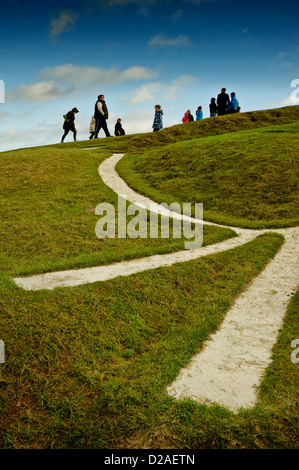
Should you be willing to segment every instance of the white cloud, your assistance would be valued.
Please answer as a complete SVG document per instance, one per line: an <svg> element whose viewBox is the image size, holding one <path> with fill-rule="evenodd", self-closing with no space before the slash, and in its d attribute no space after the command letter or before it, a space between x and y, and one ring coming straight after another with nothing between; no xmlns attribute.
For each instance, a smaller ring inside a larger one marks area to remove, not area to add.
<svg viewBox="0 0 299 470"><path fill-rule="evenodd" d="M62 89L57 86L53 80L51 81L37 82L32 84L26 85L21 84L20 86L15 89L10 91L7 95L7 101L13 101L11 102L22 101L34 102L38 103L62 97L68 95L72 90L72 88Z"/></svg>
<svg viewBox="0 0 299 470"><path fill-rule="evenodd" d="M161 83L157 82L151 82L143 85L137 90L135 92L131 98L127 98L128 100L131 104L135 104L147 101L153 101L158 91L162 89L162 87Z"/></svg>
<svg viewBox="0 0 299 470"><path fill-rule="evenodd" d="M151 82L144 84L136 90L134 94L129 97L128 95L124 98L132 104L136 104L147 101L153 101L159 99L169 100L176 99L179 95L185 91L185 87L193 84L197 79L190 75L183 75L171 81L170 84L163 84L159 82Z"/></svg>
<svg viewBox="0 0 299 470"><path fill-rule="evenodd" d="M152 37L148 43L149 47L186 47L190 45L191 44L188 36L186 35L179 35L178 37L174 38L170 38L162 34L158 34L153 37Z"/></svg>
<svg viewBox="0 0 299 470"><path fill-rule="evenodd" d="M51 67L41 70L38 74L38 76L55 80L61 83L66 83L70 85L83 86L91 86L93 85L98 86L98 82L102 85L109 84L114 84L129 80L149 79L156 76L157 72L146 67L134 66L128 68L122 71L113 68L111 69L104 69L97 67L78 66L71 64L67 64L56 67Z"/></svg>
<svg viewBox="0 0 299 470"><path fill-rule="evenodd" d="M126 69L122 72L120 73L119 77L120 81L130 80L149 79L155 77L157 74L157 72L148 68L139 66L133 66L131 67Z"/></svg>
<svg viewBox="0 0 299 470"><path fill-rule="evenodd" d="M78 18L78 15L72 10L63 10L57 18L52 19L51 23L50 24L51 28L50 33L51 36L57 36L63 33L68 32L72 29L71 28L75 23Z"/></svg>

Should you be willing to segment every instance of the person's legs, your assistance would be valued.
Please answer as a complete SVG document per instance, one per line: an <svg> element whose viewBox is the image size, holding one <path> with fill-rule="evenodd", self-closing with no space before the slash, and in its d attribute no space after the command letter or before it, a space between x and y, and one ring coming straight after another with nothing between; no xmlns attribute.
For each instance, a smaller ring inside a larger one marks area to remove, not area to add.
<svg viewBox="0 0 299 470"><path fill-rule="evenodd" d="M101 123L99 119L96 119L96 123L95 128L94 138L98 138L98 134L101 128Z"/></svg>
<svg viewBox="0 0 299 470"><path fill-rule="evenodd" d="M65 130L63 137L62 135L61 143L63 143L65 138L67 135L69 131L70 130Z"/></svg>
<svg viewBox="0 0 299 470"><path fill-rule="evenodd" d="M101 127L102 127L105 133L106 137L110 137L110 134L108 129L106 120L104 120Z"/></svg>

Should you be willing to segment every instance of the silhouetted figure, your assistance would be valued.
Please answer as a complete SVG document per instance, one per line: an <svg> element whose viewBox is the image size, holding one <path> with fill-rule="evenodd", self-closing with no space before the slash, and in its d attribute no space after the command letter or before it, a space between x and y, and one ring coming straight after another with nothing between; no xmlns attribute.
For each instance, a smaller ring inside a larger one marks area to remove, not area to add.
<svg viewBox="0 0 299 470"><path fill-rule="evenodd" d="M191 110L188 110L187 112L189 117L188 122L190 122L194 121L194 118L192 114L191 115Z"/></svg>
<svg viewBox="0 0 299 470"><path fill-rule="evenodd" d="M121 120L122 122L121 118L118 118L118 119L115 125L115 136L118 136L125 135L125 132L123 128L122 127Z"/></svg>
<svg viewBox="0 0 299 470"><path fill-rule="evenodd" d="M230 100L225 88L223 88L222 87L220 95L219 93L217 98L218 112L218 116L226 114L227 109L230 103Z"/></svg>
<svg viewBox="0 0 299 470"><path fill-rule="evenodd" d="M79 112L77 108L74 108L62 117L64 117L64 123L63 125L64 133L61 140L61 143L63 143L65 138L69 132L70 131L74 132L73 133L74 141L76 141L76 137L77 133L75 126L75 114Z"/></svg>
<svg viewBox="0 0 299 470"><path fill-rule="evenodd" d="M98 138L99 131L102 129L104 130L106 137L110 137L110 134L107 125L108 114L108 110L104 99L104 95L99 95L97 101L95 105L95 109L94 114L96 122L95 130L95 134L94 138Z"/></svg>
<svg viewBox="0 0 299 470"><path fill-rule="evenodd" d="M217 116L218 111L218 107L216 103L216 99L215 98L211 98L211 101L209 106L210 112L210 117Z"/></svg>

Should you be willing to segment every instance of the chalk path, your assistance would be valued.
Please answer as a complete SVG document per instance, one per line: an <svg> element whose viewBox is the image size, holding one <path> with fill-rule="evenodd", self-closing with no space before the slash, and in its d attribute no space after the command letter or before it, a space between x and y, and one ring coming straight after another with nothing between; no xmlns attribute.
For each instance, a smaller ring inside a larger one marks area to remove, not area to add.
<svg viewBox="0 0 299 470"><path fill-rule="evenodd" d="M271 360L271 355L291 297L298 288L299 244L299 228L269 230L250 230L220 225L234 230L239 236L214 245L162 255L155 255L150 257L103 266L38 275L25 278L13 278L16 284L27 290L50 289L57 287L65 287L106 280L180 262L184 262L204 256L240 246L262 233L271 231L283 234L285 242L273 260L269 263L261 274L254 279L246 291L238 297L218 330L203 346L202 350L195 356L187 367L182 370L177 378L167 389L168 394L178 399L190 398L201 403L210 404L217 403L235 412L242 408L252 408L257 402L257 394L260 383ZM147 198L136 193L119 177L115 167L124 154L115 154L100 165L99 173L103 181L119 195L124 197L130 202L150 210L172 217L181 218L179 214L170 212ZM204 221L203 224L218 225ZM190 218L193 222L203 223Z"/></svg>

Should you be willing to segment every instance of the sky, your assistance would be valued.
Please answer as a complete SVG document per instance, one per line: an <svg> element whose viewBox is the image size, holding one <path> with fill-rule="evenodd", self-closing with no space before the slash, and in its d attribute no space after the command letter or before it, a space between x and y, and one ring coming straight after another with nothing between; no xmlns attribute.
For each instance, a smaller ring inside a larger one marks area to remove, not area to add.
<svg viewBox="0 0 299 470"><path fill-rule="evenodd" d="M0 0L0 151L59 143L62 136L63 115L76 106L80 110L76 117L77 140L86 140L89 136L89 125L98 94L104 94L109 113L108 128L113 136L115 122L119 117L127 134L152 132L155 104L162 105L164 127L180 124L185 111L189 108L194 116L198 105L203 107L204 118L209 118L209 102L225 87L228 93L235 92L243 112L299 104L299 99L294 99L294 92L299 89L299 49L298 26L299 2L295 0L180 0L59 0ZM71 132L64 141L73 141ZM102 130L98 137L105 137Z"/></svg>

